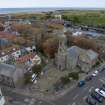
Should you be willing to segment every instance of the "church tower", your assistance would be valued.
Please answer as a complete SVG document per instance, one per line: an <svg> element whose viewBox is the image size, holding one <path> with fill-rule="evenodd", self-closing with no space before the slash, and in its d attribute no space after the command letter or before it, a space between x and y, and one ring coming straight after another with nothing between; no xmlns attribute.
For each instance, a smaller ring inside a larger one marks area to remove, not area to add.
<svg viewBox="0 0 105 105"><path fill-rule="evenodd" d="M56 65L59 70L65 70L66 68L66 61L67 51L66 44L67 40L66 42L66 36L63 34L59 36L59 44L58 51L55 57L55 61Z"/></svg>

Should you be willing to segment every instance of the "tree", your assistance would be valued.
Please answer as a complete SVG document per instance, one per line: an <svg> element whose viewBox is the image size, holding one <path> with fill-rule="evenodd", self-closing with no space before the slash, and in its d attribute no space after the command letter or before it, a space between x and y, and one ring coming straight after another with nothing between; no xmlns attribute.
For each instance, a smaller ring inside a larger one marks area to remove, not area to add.
<svg viewBox="0 0 105 105"><path fill-rule="evenodd" d="M71 32L67 32L65 33L67 41L67 45L70 46L74 45L74 41L75 37L74 38Z"/></svg>
<svg viewBox="0 0 105 105"><path fill-rule="evenodd" d="M76 24L80 23L80 21L78 17L76 16L74 16L72 20L74 24Z"/></svg>
<svg viewBox="0 0 105 105"><path fill-rule="evenodd" d="M32 80L32 74L28 73L27 74L26 73L24 78L25 80L25 84L32 83L31 78Z"/></svg>
<svg viewBox="0 0 105 105"><path fill-rule="evenodd" d="M69 83L70 81L69 77L67 76L63 77L60 78L62 79L60 79L62 84L65 85Z"/></svg>
<svg viewBox="0 0 105 105"><path fill-rule="evenodd" d="M33 73L38 74L36 75L40 75L40 74L42 70L42 65L34 65L32 68Z"/></svg>
<svg viewBox="0 0 105 105"><path fill-rule="evenodd" d="M78 72L71 72L71 74L70 72L68 76L74 79L74 80L78 80L79 79L79 75Z"/></svg>
<svg viewBox="0 0 105 105"><path fill-rule="evenodd" d="M59 42L57 38L49 38L43 43L42 47L43 45L43 50L46 55L51 58L54 58L56 51L57 53L58 47L58 42Z"/></svg>
<svg viewBox="0 0 105 105"><path fill-rule="evenodd" d="M52 18L52 13L54 12L48 12L50 13L46 13L45 18L46 19L48 19Z"/></svg>
<svg viewBox="0 0 105 105"><path fill-rule="evenodd" d="M97 49L98 45L96 43L94 39L90 39L83 37L75 37L74 42L74 44L82 48L87 49L91 49L97 51Z"/></svg>

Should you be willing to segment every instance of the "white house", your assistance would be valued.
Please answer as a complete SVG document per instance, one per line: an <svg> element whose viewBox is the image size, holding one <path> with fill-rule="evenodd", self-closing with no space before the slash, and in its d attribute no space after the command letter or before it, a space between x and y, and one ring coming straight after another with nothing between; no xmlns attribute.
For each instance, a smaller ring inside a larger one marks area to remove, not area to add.
<svg viewBox="0 0 105 105"><path fill-rule="evenodd" d="M2 96L1 88L0 90L0 105L4 105L5 103L5 99L3 95Z"/></svg>
<svg viewBox="0 0 105 105"><path fill-rule="evenodd" d="M21 50L15 50L15 49L14 47L12 54L11 54L14 58L15 59L19 58L21 55Z"/></svg>
<svg viewBox="0 0 105 105"><path fill-rule="evenodd" d="M73 36L77 36L82 35L84 34L80 31L77 31L73 33Z"/></svg>
<svg viewBox="0 0 105 105"><path fill-rule="evenodd" d="M41 64L41 58L37 55L35 55L33 59L31 59L33 65L36 64L36 65Z"/></svg>
<svg viewBox="0 0 105 105"><path fill-rule="evenodd" d="M0 62L2 62L2 63L7 61L9 58L9 56L7 54L6 56L4 52L2 52L0 56Z"/></svg>
<svg viewBox="0 0 105 105"><path fill-rule="evenodd" d="M58 14L57 13L54 17L57 19L62 20L62 15Z"/></svg>
<svg viewBox="0 0 105 105"><path fill-rule="evenodd" d="M79 31L75 32L74 31L73 36L78 36L83 35L83 32Z"/></svg>
<svg viewBox="0 0 105 105"><path fill-rule="evenodd" d="M25 48L27 52L31 52L36 51L36 47L34 46L30 47L27 47Z"/></svg>

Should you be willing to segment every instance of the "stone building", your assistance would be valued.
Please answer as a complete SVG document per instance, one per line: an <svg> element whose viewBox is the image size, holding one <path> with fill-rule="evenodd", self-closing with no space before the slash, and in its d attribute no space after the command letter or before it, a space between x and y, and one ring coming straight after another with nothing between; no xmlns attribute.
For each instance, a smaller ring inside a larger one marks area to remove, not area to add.
<svg viewBox="0 0 105 105"><path fill-rule="evenodd" d="M79 53L80 55L81 49L80 48L76 46L73 46L67 49L67 69L74 69L76 67L78 59Z"/></svg>
<svg viewBox="0 0 105 105"><path fill-rule="evenodd" d="M59 35L59 45L58 52L55 56L55 62L57 66L58 69L63 70L66 68L66 59L67 53L67 49L65 43L66 45L66 37L63 33L60 37Z"/></svg>
<svg viewBox="0 0 105 105"><path fill-rule="evenodd" d="M63 40L62 43L59 45L58 52L56 55L56 64L58 69L61 70L66 70L66 69L70 70L74 70L74 68L78 65L81 69L83 72L88 72L92 67L92 66L96 64L98 58L98 54L95 52L91 50L87 50L80 48L76 46L73 46L67 49L65 46Z"/></svg>
<svg viewBox="0 0 105 105"><path fill-rule="evenodd" d="M15 88L16 87L18 87L22 85L22 81L24 77L24 73L22 69L13 65L6 64L2 63L0 63L0 84Z"/></svg>
<svg viewBox="0 0 105 105"><path fill-rule="evenodd" d="M86 50L88 51L85 50L84 52L79 55L78 62L78 66L80 66L82 71L87 72L92 68L92 65L93 67L96 63L98 58L98 54L95 52L91 50Z"/></svg>

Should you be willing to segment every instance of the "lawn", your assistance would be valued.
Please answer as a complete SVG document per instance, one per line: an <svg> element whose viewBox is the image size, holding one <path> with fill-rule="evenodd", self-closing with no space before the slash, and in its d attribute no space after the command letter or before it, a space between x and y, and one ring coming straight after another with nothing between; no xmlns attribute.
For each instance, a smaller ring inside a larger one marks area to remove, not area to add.
<svg viewBox="0 0 105 105"><path fill-rule="evenodd" d="M105 25L105 12L104 11L100 11L96 10L98 11L93 10L95 11L90 10L92 11L87 10L89 11L85 10L75 10L73 11L66 11L62 13L64 17L65 17L69 20L73 20L74 17L78 18L79 22L80 23L89 25L93 24L94 25Z"/></svg>
<svg viewBox="0 0 105 105"><path fill-rule="evenodd" d="M60 71L55 68L50 68L52 69L48 70L46 77L44 74L43 78L42 76L38 82L38 84L41 90L44 91L51 87L52 87L53 84L56 83L56 82L59 78L68 74L70 72L66 70L64 71Z"/></svg>

